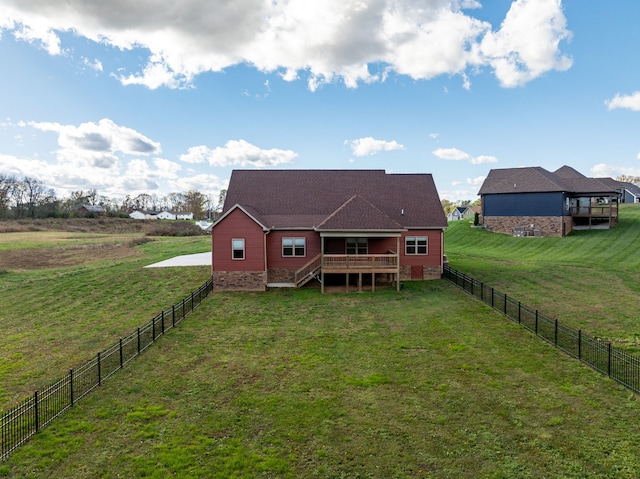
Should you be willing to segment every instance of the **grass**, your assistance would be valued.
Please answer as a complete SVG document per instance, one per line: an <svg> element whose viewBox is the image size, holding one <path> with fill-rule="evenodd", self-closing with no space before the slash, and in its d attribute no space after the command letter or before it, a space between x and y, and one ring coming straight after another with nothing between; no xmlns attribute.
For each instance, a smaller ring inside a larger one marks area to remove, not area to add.
<svg viewBox="0 0 640 479"><path fill-rule="evenodd" d="M146 265L180 254L210 250L210 237L174 238L160 238L150 243L113 249L103 247L105 239L101 237L82 236L80 240L85 248L71 251L69 256L72 266L32 269L33 263L41 262L48 253L58 262L67 261L57 245L58 232L27 233L34 236L25 239L26 248L16 248L14 243L15 262L0 271L0 337L0 410L5 410L10 405L57 379L72 367L76 367L147 322L161 310L178 302L187 294L202 284L211 273L208 266L183 268L156 268L144 269ZM41 246L38 250L33 247L38 240ZM3 252L1 263L9 254Z"/></svg>
<svg viewBox="0 0 640 479"><path fill-rule="evenodd" d="M0 469L0 477L116 477L241 478L246 477L401 478L500 477L635 478L640 474L636 448L640 435L635 426L640 410L637 397L544 343L443 281L410 283L401 294L389 291L321 296L316 290L274 291L262 294L216 293L179 326L133 363L14 454Z"/></svg>
<svg viewBox="0 0 640 479"><path fill-rule="evenodd" d="M552 317L556 317L566 325L627 348L633 352L640 352L640 327L637 318L640 283L640 256L637 251L640 240L640 205L621 205L619 225L610 230L577 231L566 237L517 238L473 228L466 221L452 222L445 236L445 251L453 267Z"/></svg>
<svg viewBox="0 0 640 479"><path fill-rule="evenodd" d="M322 295L314 289L260 293L214 293L188 319L0 465L0 477L21 478L57 477L244 478L260 477L387 478L440 478L463 477L504 478L640 478L637 452L640 405L638 396L573 360L445 281L407 282L403 291ZM201 283L200 278L180 276L179 269L145 270L140 266L179 254L206 251L200 238L154 241L133 248L137 255L66 267L0 273L0 322L7 338L0 338L0 357L20 354L21 371L0 372L2 387L11 376L9 396L55 370L54 378L68 369L70 355L84 344L107 347L119 327L129 334L132 325L123 325L129 316L137 316L139 325ZM565 238L513 238L473 229L463 222L451 226L444 245L452 265L549 314L556 310L562 322L583 323L623 339L633 337L634 321L616 313L636 308L637 259L623 250L638 231L639 210L624 208L620 225L609 232L585 232ZM70 339L56 351L38 355L36 346L55 336ZM35 309L25 329L16 318L29 313L23 302ZM572 310L582 304L587 317ZM11 289L12 300L5 300L4 289ZM101 304L87 305L86 297Z"/></svg>

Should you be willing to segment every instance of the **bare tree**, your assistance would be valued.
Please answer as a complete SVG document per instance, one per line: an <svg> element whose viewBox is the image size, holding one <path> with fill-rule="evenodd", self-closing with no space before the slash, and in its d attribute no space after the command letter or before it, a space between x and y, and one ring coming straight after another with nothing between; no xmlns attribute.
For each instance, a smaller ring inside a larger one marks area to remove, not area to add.
<svg viewBox="0 0 640 479"><path fill-rule="evenodd" d="M51 189L46 187L43 183L36 179L31 177L25 177L20 183L20 203L22 212L26 209L27 217L35 218L37 212L41 209L41 214L45 217L44 210L52 209L52 204L56 201L55 192Z"/></svg>
<svg viewBox="0 0 640 479"><path fill-rule="evenodd" d="M616 178L617 182L618 181L630 183L638 185L640 185L640 177L638 176L622 175Z"/></svg>
<svg viewBox="0 0 640 479"><path fill-rule="evenodd" d="M9 216L10 209L16 187L18 182L14 176L0 174L0 218Z"/></svg>
<svg viewBox="0 0 640 479"><path fill-rule="evenodd" d="M193 214L194 219L198 219L202 218L205 210L205 206L207 201L207 197L200 192L195 190L192 190L185 193L184 192L186 210Z"/></svg>

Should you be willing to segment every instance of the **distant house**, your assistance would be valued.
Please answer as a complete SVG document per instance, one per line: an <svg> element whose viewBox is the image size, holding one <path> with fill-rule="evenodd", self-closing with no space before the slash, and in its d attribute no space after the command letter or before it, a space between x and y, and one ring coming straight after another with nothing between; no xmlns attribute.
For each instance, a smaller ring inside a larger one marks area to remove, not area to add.
<svg viewBox="0 0 640 479"><path fill-rule="evenodd" d="M133 210L129 215L130 218L137 219L158 219L157 215L158 213L150 211L138 210Z"/></svg>
<svg viewBox="0 0 640 479"><path fill-rule="evenodd" d="M162 211L156 215L157 219L166 220L175 220L177 215L173 212L165 210Z"/></svg>
<svg viewBox="0 0 640 479"><path fill-rule="evenodd" d="M618 222L618 205L621 194L611 179L589 178L570 167L564 166L553 172L540 167L494 169L490 171L479 192L482 202L482 214L483 224L488 230L520 236L564 236L574 229L585 228L611 228Z"/></svg>
<svg viewBox="0 0 640 479"><path fill-rule="evenodd" d="M211 229L213 225L213 222L210 222L206 220L199 220L194 223L204 231L208 233L211 233Z"/></svg>
<svg viewBox="0 0 640 479"><path fill-rule="evenodd" d="M621 195L620 203L640 203L640 186L632 183L626 182L620 182L615 180L611 180L616 182L618 186L618 189Z"/></svg>
<svg viewBox="0 0 640 479"><path fill-rule="evenodd" d="M369 281L373 290L377 281L391 281L399 289L399 280L440 278L443 267L443 236L447 223L432 176L428 174L386 174L384 170L234 170L231 177L221 217L212 225L212 275L215 289L242 290L261 290L278 286L299 287L314 278L320 280L322 292L329 282L362 286L364 280Z"/></svg>
<svg viewBox="0 0 640 479"><path fill-rule="evenodd" d="M191 212L176 212L175 215L176 215L176 219L181 220L193 220L193 213Z"/></svg>
<svg viewBox="0 0 640 479"><path fill-rule="evenodd" d="M447 221L455 221L464 219L472 217L474 213L470 207L466 206L458 206L453 209L447 216Z"/></svg>
<svg viewBox="0 0 640 479"><path fill-rule="evenodd" d="M102 206L96 205L91 205L85 204L78 207L78 212L79 216L85 216L83 217L92 216L101 216L105 214L105 210Z"/></svg>

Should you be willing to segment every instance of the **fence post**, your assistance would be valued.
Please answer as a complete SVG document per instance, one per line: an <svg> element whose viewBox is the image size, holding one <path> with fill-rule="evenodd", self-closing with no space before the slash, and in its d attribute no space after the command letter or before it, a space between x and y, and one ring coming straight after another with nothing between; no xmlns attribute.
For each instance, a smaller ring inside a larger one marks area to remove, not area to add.
<svg viewBox="0 0 640 479"><path fill-rule="evenodd" d="M518 301L518 322L520 325L521 321L521 303L522 302Z"/></svg>
<svg viewBox="0 0 640 479"><path fill-rule="evenodd" d="M120 368L124 367L123 366L123 353L122 340L120 337L119 342L119 346L120 364Z"/></svg>
<svg viewBox="0 0 640 479"><path fill-rule="evenodd" d="M491 291L491 306L493 309L494 305L494 289L492 286Z"/></svg>
<svg viewBox="0 0 640 479"><path fill-rule="evenodd" d="M39 431L39 420L38 399L38 391L34 391L34 408L35 416L34 414L35 424L35 432L38 433Z"/></svg>
<svg viewBox="0 0 640 479"><path fill-rule="evenodd" d="M184 319L185 313L185 298L183 298L182 303L182 312L181 319Z"/></svg>
<svg viewBox="0 0 640 479"><path fill-rule="evenodd" d="M172 327L175 327L175 305L172 305Z"/></svg>
<svg viewBox="0 0 640 479"><path fill-rule="evenodd" d="M554 342L557 348L558 344L558 321L556 317L555 321L554 338Z"/></svg>
<svg viewBox="0 0 640 479"><path fill-rule="evenodd" d="M141 349L141 340L140 333L140 329L138 326L137 331L137 352L139 356Z"/></svg>
<svg viewBox="0 0 640 479"><path fill-rule="evenodd" d="M72 406L74 405L74 401L73 382L73 369L70 369L69 371L70 385L70 405Z"/></svg>
<svg viewBox="0 0 640 479"><path fill-rule="evenodd" d="M581 361L582 358L581 351L581 343L582 335L581 330L578 330L578 357Z"/></svg>
<svg viewBox="0 0 640 479"><path fill-rule="evenodd" d="M484 283L482 282L480 283L481 293L481 299L484 303Z"/></svg>
<svg viewBox="0 0 640 479"><path fill-rule="evenodd" d="M194 307L194 294L192 291L191 296L191 307L190 311L193 311Z"/></svg>
<svg viewBox="0 0 640 479"><path fill-rule="evenodd" d="M98 379L98 385L101 386L101 354L102 353L98 352L97 357L97 361Z"/></svg>
<svg viewBox="0 0 640 479"><path fill-rule="evenodd" d="M152 322L152 341L155 341L155 317L153 317Z"/></svg>
<svg viewBox="0 0 640 479"><path fill-rule="evenodd" d="M535 334L538 335L538 311L536 308L535 313Z"/></svg>
<svg viewBox="0 0 640 479"><path fill-rule="evenodd" d="M164 312L164 310L162 310L161 315L161 329L163 336L165 332Z"/></svg>
<svg viewBox="0 0 640 479"><path fill-rule="evenodd" d="M507 295L505 292L504 297L504 315L507 316Z"/></svg>
<svg viewBox="0 0 640 479"><path fill-rule="evenodd" d="M608 346L608 364L607 373L610 378L611 376L611 367L612 351L611 344L609 341Z"/></svg>

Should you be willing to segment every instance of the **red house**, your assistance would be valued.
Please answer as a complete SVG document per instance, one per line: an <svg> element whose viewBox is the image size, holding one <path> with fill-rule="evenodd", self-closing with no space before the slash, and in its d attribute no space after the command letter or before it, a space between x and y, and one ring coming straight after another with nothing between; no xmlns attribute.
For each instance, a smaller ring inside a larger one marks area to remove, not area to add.
<svg viewBox="0 0 640 479"><path fill-rule="evenodd" d="M399 288L399 280L440 278L443 265L443 235L447 221L431 174L386 174L384 170L234 170L231 177L221 217L212 227L212 269L214 289L227 290L264 290L268 287L299 287L313 279L320 280L323 293L326 284L357 284L361 290L363 281L375 289L376 282L391 282Z"/></svg>

